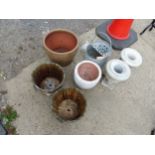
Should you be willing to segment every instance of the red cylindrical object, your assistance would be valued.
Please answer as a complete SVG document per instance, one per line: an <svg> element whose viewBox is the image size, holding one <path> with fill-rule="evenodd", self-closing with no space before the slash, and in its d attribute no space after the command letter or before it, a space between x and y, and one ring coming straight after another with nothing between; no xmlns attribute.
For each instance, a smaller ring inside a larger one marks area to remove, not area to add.
<svg viewBox="0 0 155 155"><path fill-rule="evenodd" d="M108 25L107 30L108 34L115 39L120 40L124 40L128 39L128 38L130 34L130 29L133 22L133 19L116 19L115 21L114 19L110 25Z"/></svg>

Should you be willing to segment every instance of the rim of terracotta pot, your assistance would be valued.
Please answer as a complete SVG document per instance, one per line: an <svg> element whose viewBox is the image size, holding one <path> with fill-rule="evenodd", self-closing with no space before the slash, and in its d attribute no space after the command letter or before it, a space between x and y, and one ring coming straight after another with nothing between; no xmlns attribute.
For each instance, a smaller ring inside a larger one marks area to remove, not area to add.
<svg viewBox="0 0 155 155"><path fill-rule="evenodd" d="M65 29L57 28L59 29L55 29L48 32L43 39L43 45L46 50L52 53L54 53L58 55L66 55L70 53L72 53L78 49L79 45L79 40L77 35L72 31ZM60 53L61 52L57 52L53 50L52 51L49 47L48 49L48 46L47 46L45 41L47 37L51 34L55 32L59 32L57 31L61 32L65 32L69 33L74 36L77 42L75 47L73 49L66 52Z"/></svg>
<svg viewBox="0 0 155 155"><path fill-rule="evenodd" d="M41 64L35 68L31 75L32 77L33 83L35 87L46 94L46 93L50 93L47 95L53 95L51 94L57 91L57 90L63 86L66 76L64 70L63 69L59 64L55 63L44 63L42 64ZM34 72L40 67L44 65L55 65L56 66L62 71L63 75L62 80L59 84L54 90L50 91L43 89L37 85L34 79Z"/></svg>
<svg viewBox="0 0 155 155"><path fill-rule="evenodd" d="M78 76L81 81L87 83L87 84L91 84L93 82L100 80L101 76L102 76L102 72L101 69L98 64L92 61L86 60L84 60L80 62L76 65L75 70L75 76ZM79 66L85 63L90 63L94 65L97 69L98 71L98 75L96 79L89 81L82 78L81 77L78 72L78 68L81 67Z"/></svg>

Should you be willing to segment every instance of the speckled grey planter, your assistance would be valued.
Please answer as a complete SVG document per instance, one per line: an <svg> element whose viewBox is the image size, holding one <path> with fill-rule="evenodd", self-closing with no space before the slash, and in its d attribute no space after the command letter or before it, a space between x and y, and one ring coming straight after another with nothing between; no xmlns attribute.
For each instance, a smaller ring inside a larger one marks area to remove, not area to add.
<svg viewBox="0 0 155 155"><path fill-rule="evenodd" d="M85 55L85 59L88 60L92 61L96 63L102 68L106 63L108 59L108 57L103 58L100 60L96 59L97 56L100 56L98 54L90 44L87 48Z"/></svg>

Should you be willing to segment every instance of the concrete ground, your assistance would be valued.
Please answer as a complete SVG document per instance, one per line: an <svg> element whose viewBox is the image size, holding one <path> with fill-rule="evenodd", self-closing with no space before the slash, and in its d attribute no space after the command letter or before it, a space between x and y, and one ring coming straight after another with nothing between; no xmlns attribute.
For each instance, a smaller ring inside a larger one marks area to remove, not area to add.
<svg viewBox="0 0 155 155"><path fill-rule="evenodd" d="M15 77L5 81L7 91L8 103L14 106L20 117L15 121L15 125L19 134L150 134L150 132L155 125L155 101L154 97L155 87L155 70L151 67L155 65L155 31L151 32L147 32L142 36L138 36L138 40L132 47L138 50L143 55L143 64L140 68L132 69L132 77L127 81L118 85L112 90L104 87L100 84L92 90L80 90L85 95L87 102L87 107L84 116L77 120L64 122L59 120L55 114L51 111L52 97L45 96L34 90L31 78L32 71L40 64L49 62L49 60L45 54L41 44L42 38L42 34L37 34L41 36L38 38L32 33L29 37L33 37L28 41L35 46L34 53L38 52L43 53L38 60L25 68ZM64 88L69 87L75 87L72 77L73 70L77 62L81 61L83 58L83 53L79 51L73 63L69 66L64 68L66 72L66 78ZM94 28L88 32L81 35L80 40L81 46L86 40L90 41L96 38ZM137 33L141 32L146 25L150 23L150 20L136 20L133 26ZM120 51L113 51L113 54L111 58L118 58ZM22 47L27 51L28 43L23 41ZM32 38L40 39L40 42L33 42ZM10 42L10 43L14 49L14 44ZM23 61L28 58L27 57L23 57ZM18 29L14 29L18 33ZM17 40L19 39L17 34ZM19 49L23 49L20 46ZM14 32L11 31L15 36Z"/></svg>
<svg viewBox="0 0 155 155"><path fill-rule="evenodd" d="M1 93L2 90L2 92L6 91L5 85L5 81L10 79L14 77L19 73L23 70L22 69L44 56L45 56L45 52L43 52L42 45L42 40L45 32L46 32L55 28L66 28L72 30L79 35L90 30L92 28L98 25L102 20L94 20L96 19L88 20L56 20L54 19L50 20L44 19L46 20L21 20L15 19L17 20L11 19L13 20L0 20L0 102L0 106L5 104L7 101L7 99L4 93Z"/></svg>

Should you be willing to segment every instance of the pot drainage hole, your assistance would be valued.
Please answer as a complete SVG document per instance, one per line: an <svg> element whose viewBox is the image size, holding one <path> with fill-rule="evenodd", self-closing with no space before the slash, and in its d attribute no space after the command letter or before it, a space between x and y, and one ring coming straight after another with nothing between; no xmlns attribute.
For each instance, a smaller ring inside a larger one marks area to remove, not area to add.
<svg viewBox="0 0 155 155"><path fill-rule="evenodd" d="M122 66L118 65L117 64L114 68L114 71L119 74L122 74L123 70Z"/></svg>
<svg viewBox="0 0 155 155"><path fill-rule="evenodd" d="M60 83L60 81L55 78L51 77L48 77L46 78L42 81L40 86L42 89L49 90L54 90Z"/></svg>
<svg viewBox="0 0 155 155"><path fill-rule="evenodd" d="M77 103L70 99L65 99L67 100L62 101L60 104L58 112L61 117L65 119L73 119L78 116L79 112L78 114L78 107Z"/></svg>

